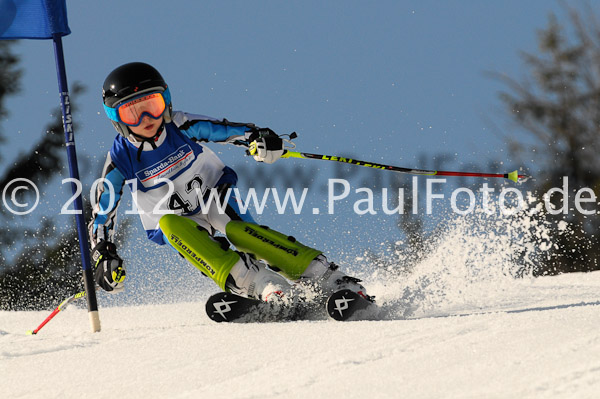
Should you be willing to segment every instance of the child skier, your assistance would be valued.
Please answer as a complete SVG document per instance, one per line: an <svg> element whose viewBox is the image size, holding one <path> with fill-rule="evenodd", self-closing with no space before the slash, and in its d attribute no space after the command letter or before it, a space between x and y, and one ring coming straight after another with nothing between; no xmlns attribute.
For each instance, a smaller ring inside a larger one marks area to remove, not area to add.
<svg viewBox="0 0 600 399"><path fill-rule="evenodd" d="M350 289L367 298L365 289L356 278L346 276L318 250L302 245L293 238L255 223L250 215L241 213L235 198L225 195L237 182L237 174L222 162L203 142L216 142L247 145L257 162L274 163L284 152L282 139L271 130L248 123L236 123L173 110L169 88L158 71L148 64L135 62L120 66L109 74L103 85L104 109L118 133L108 154L103 170L103 183L98 185L96 201L90 226L90 235L96 283L106 291L122 290L126 274L122 259L118 256L114 240L117 210L124 183L128 184L148 238L160 245L169 244L198 269L213 280L222 290L248 297L269 301L290 296L291 282L305 283L326 296L340 289ZM216 231L223 233L227 237L214 237ZM228 199L223 209L217 202ZM236 251L229 248L229 242L235 246ZM206 206L200 206L200 201L205 201Z"/></svg>

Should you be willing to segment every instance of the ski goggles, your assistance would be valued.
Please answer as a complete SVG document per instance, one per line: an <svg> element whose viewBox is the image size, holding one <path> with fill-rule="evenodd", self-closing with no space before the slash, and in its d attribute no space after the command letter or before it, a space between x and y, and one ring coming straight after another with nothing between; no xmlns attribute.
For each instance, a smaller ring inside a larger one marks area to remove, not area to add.
<svg viewBox="0 0 600 399"><path fill-rule="evenodd" d="M120 122L129 126L136 126L140 125L144 116L148 116L154 119L159 119L163 114L167 106L170 102L170 93L168 87L163 91L152 91L138 95L119 104L114 108L104 105L105 112L110 119L116 122Z"/></svg>

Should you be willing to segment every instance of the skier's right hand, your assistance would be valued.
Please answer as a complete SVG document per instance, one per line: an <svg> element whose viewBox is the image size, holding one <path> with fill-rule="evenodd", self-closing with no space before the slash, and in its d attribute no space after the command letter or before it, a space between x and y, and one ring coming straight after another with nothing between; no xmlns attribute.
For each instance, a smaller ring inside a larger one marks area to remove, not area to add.
<svg viewBox="0 0 600 399"><path fill-rule="evenodd" d="M96 283L102 288L107 291L119 291L123 289L123 285L126 275L122 259L116 254L116 246L111 242L102 239L92 250L91 258L94 263L94 271Z"/></svg>

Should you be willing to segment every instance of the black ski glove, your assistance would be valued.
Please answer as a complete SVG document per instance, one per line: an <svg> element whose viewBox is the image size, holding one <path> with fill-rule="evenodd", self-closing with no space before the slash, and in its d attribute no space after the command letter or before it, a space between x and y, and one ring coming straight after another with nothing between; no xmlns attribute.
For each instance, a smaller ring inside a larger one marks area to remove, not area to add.
<svg viewBox="0 0 600 399"><path fill-rule="evenodd" d="M102 239L92 250L91 258L94 264L94 270L96 283L103 289L107 291L118 291L122 289L126 275L122 259L116 254L116 246L111 242Z"/></svg>
<svg viewBox="0 0 600 399"><path fill-rule="evenodd" d="M272 130L268 128L258 128L250 132L248 139L250 145L248 151L249 154L253 156L255 160L259 162L272 163L274 162L282 156L284 152L284 144L282 139Z"/></svg>

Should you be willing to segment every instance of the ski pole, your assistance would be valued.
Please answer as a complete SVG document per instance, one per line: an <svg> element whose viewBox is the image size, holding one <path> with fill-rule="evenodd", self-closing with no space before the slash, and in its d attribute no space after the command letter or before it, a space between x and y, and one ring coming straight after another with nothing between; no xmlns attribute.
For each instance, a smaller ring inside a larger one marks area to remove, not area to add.
<svg viewBox="0 0 600 399"><path fill-rule="evenodd" d="M525 182L531 176L518 174L518 170L508 173L488 173L468 172L442 171L415 169L407 168L364 161L338 156L316 154L301 152L289 151L287 149L280 158L290 158L313 159L332 161L377 169L393 171L406 174L430 176L456 176L471 177L494 178L505 178L515 182Z"/></svg>
<svg viewBox="0 0 600 399"><path fill-rule="evenodd" d="M447 176L470 177L493 178L505 178L515 182L524 182L532 176L518 174L517 170L507 173L488 173L470 172L442 171L415 169L401 167L364 161L338 156L317 154L301 152L291 151L289 149L295 149L295 144L291 141L297 137L297 133L293 132L288 135L281 135L280 137L288 136L283 140L292 146L285 150L281 158L316 159L343 163L383 170L388 170L406 174L430 176ZM247 141L235 141L234 144L244 146L248 148L247 153L253 156L256 151Z"/></svg>
<svg viewBox="0 0 600 399"><path fill-rule="evenodd" d="M53 318L61 311L65 309L69 304L75 300L83 297L86 295L86 291L81 291L67 298L60 303L53 311L35 330L30 330L26 333L30 335L35 335L40 330Z"/></svg>

